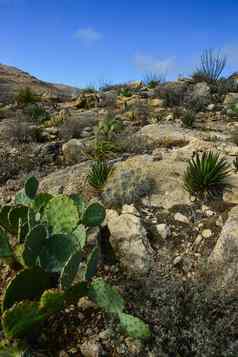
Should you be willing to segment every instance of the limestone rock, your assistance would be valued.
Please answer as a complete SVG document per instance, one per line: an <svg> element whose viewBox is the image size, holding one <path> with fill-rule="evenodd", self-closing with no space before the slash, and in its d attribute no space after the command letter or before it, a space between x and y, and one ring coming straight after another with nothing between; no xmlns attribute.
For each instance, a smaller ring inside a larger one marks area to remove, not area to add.
<svg viewBox="0 0 238 357"><path fill-rule="evenodd" d="M82 143L82 141L78 139L71 139L71 140L64 144L62 148L63 155L66 162L69 163L79 163L81 160L82 162L82 150L84 146Z"/></svg>
<svg viewBox="0 0 238 357"><path fill-rule="evenodd" d="M132 204L123 206L120 216L115 210L107 210L106 221L111 234L110 241L115 253L118 257L121 264L129 274L136 276L143 276L149 272L153 263L153 252L149 242L146 236L146 231L142 223L138 212Z"/></svg>

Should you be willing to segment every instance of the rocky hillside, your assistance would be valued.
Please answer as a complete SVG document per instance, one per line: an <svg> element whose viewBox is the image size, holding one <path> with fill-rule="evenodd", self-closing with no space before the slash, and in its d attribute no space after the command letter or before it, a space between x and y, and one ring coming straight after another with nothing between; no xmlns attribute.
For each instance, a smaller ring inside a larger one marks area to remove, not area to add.
<svg viewBox="0 0 238 357"><path fill-rule="evenodd" d="M0 64L0 103L11 102L18 91L23 88L28 87L32 89L36 93L48 97L56 97L60 100L72 97L78 93L78 89L69 86L57 84L49 83L40 80L21 70L11 66Z"/></svg>
<svg viewBox="0 0 238 357"><path fill-rule="evenodd" d="M238 93L237 75L230 78L211 81L199 78L186 78L171 82L136 82L112 86L106 86L99 91L91 90L82 91L74 98L63 102L53 99L46 101L41 98L29 103L29 96L22 99L20 103L2 105L0 109L0 133L1 137L0 154L0 195L2 205L13 205L16 192L22 188L26 178L34 174L40 180L39 191L53 195L66 195L79 194L86 200L99 201L106 208L106 217L101 228L88 229L88 244L85 255L96 244L100 244L101 253L97 277L102 277L111 283L124 296L127 311L147 323L151 331L151 338L145 341L126 335L118 326L116 316L104 315L96 305L86 298L80 299L78 303L64 308L61 312L50 317L44 324L41 332L28 341L30 350L36 356L75 356L202 357L237 357L238 345L238 306L237 302L238 282ZM201 170L188 171L193 159L206 160L208 152L220 159L218 173L214 160L206 161ZM1 265L0 288L2 292L13 273L6 265ZM41 82L21 73L20 78L25 77L41 86Z"/></svg>

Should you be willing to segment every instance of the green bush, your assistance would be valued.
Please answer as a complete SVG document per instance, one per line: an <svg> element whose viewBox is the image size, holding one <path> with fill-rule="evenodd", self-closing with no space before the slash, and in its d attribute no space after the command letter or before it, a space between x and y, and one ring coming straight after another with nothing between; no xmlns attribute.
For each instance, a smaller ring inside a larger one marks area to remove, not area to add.
<svg viewBox="0 0 238 357"><path fill-rule="evenodd" d="M32 88L27 87L25 88L20 89L16 95L15 99L17 104L19 105L23 105L24 106L28 104L32 104L37 102L38 98L36 94L30 89Z"/></svg>
<svg viewBox="0 0 238 357"><path fill-rule="evenodd" d="M193 128L196 118L195 113L191 111L186 111L184 115L182 117L182 123L184 127L189 128Z"/></svg>
<svg viewBox="0 0 238 357"><path fill-rule="evenodd" d="M44 122L49 120L50 119L50 115L49 114L43 107L38 105L39 104L30 104L26 106L24 110L26 114L28 114L32 120L40 122Z"/></svg>
<svg viewBox="0 0 238 357"><path fill-rule="evenodd" d="M88 181L91 186L97 189L102 189L107 179L110 174L112 169L108 165L105 161L101 160L98 160L92 163L87 179Z"/></svg>
<svg viewBox="0 0 238 357"><path fill-rule="evenodd" d="M130 88L125 87L121 89L119 93L120 96L127 97L131 97L133 94L131 90L130 89Z"/></svg>
<svg viewBox="0 0 238 357"><path fill-rule="evenodd" d="M39 183L35 177L30 177L26 182L24 190L16 195L15 204L3 206L0 212L0 258L12 268L18 272L8 283L1 298L2 304L2 325L6 338L11 340L31 335L35 327L42 323L50 316L60 311L67 305L77 303L81 297L86 296L92 300L107 312L117 317L122 327L129 335L144 339L150 336L149 327L141 321L131 316L127 318L124 301L117 291L101 278L94 278L99 260L99 241L84 262L85 250L87 243L87 233L90 227L99 226L105 219L105 208L97 202L87 205L79 195L68 196L60 195L54 197L45 193L37 193ZM80 270L82 279L74 284L75 277ZM14 236L16 244L11 244L10 236ZM132 328L130 324L138 325L138 329Z"/></svg>
<svg viewBox="0 0 238 357"><path fill-rule="evenodd" d="M230 189L231 185L228 181L228 177L230 173L230 166L224 158L220 158L219 154L214 153L210 152L205 152L200 155L197 152L194 157L189 161L188 166L185 172L184 179L184 186L186 191L195 196L201 199L206 199L218 197L222 196L224 191Z"/></svg>

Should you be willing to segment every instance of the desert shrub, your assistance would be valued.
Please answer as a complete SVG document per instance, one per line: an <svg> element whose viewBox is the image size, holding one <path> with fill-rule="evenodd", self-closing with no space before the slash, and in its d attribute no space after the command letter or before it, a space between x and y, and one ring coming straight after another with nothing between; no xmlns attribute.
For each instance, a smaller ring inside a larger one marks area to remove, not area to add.
<svg viewBox="0 0 238 357"><path fill-rule="evenodd" d="M179 106L183 104L185 92L186 91L184 87L182 86L168 87L164 86L160 86L160 87L156 89L156 94L162 99L164 99L164 102L167 107Z"/></svg>
<svg viewBox="0 0 238 357"><path fill-rule="evenodd" d="M187 128L193 128L196 118L196 114L194 112L187 110L184 114L181 119L182 121L183 126Z"/></svg>
<svg viewBox="0 0 238 357"><path fill-rule="evenodd" d="M202 54L201 57L200 61L200 65L196 71L194 72L192 76L195 81L200 81L198 82L204 81L208 82L208 83L217 81L220 77L226 65L226 56L223 55L219 52L214 51L213 49L205 49Z"/></svg>
<svg viewBox="0 0 238 357"><path fill-rule="evenodd" d="M30 89L32 88L27 87L19 90L15 97L16 102L18 105L22 105L24 106L28 104L32 104L37 102L38 98L38 96Z"/></svg>
<svg viewBox="0 0 238 357"><path fill-rule="evenodd" d="M80 138L83 130L85 126L85 123L79 119L69 117L67 120L63 121L63 123L59 128L59 133L60 137L66 140L68 140L74 138Z"/></svg>
<svg viewBox="0 0 238 357"><path fill-rule="evenodd" d="M78 195L67 196L63 195L53 196L46 193L37 194L39 183L35 177L30 177L26 182L24 189L16 195L15 204L2 207L0 211L0 225L1 243L0 258L10 267L12 279L7 282L1 299L3 332L9 340L19 339L30 337L48 318L64 309L70 305L77 304L80 298L86 297L94 302L107 313L115 316L124 332L134 338L146 339L150 337L149 327L141 320L126 313L124 301L116 289L102 278L95 278L100 256L100 244L99 239L94 247L89 253L87 245L87 233L90 228L100 226L105 218L105 210L103 206L96 202L88 204ZM10 236L15 236L16 244L12 244ZM80 275L75 283L75 278L79 271Z"/></svg>
<svg viewBox="0 0 238 357"><path fill-rule="evenodd" d="M201 96L194 96L194 95L191 91L189 94L189 92L185 95L184 100L184 104L187 109L192 111L196 113L203 111L206 111L207 107L208 106L210 102L209 97Z"/></svg>
<svg viewBox="0 0 238 357"><path fill-rule="evenodd" d="M25 113L33 120L41 123L49 120L50 118L50 116L48 112L41 106L37 104L30 104L25 107L24 112Z"/></svg>
<svg viewBox="0 0 238 357"><path fill-rule="evenodd" d="M106 205L110 207L120 207L125 204L129 204L134 203L138 201L143 197L150 194L153 187L153 183L152 180L142 173L142 168L136 168L134 169L122 170L114 173L109 179L104 187L102 194L102 198Z"/></svg>
<svg viewBox="0 0 238 357"><path fill-rule="evenodd" d="M119 94L120 96L127 97L131 97L133 94L130 88L126 87L122 87L124 88L120 89Z"/></svg>
<svg viewBox="0 0 238 357"><path fill-rule="evenodd" d="M106 161L101 160L97 160L91 164L90 170L88 175L87 178L88 181L91 186L97 189L102 189L106 181L112 170L112 168L108 165Z"/></svg>
<svg viewBox="0 0 238 357"><path fill-rule="evenodd" d="M123 127L123 122L118 119L116 119L112 113L110 113L101 121L100 121L96 129L96 136L97 140L110 141L112 140L115 135L122 131Z"/></svg>
<svg viewBox="0 0 238 357"><path fill-rule="evenodd" d="M40 128L38 128L34 126L28 122L20 121L21 120L18 120L14 121L9 121L7 124L6 128L4 129L3 136L4 138L9 140L10 143L14 144L18 144L29 143L33 141L38 141L38 139L40 132Z"/></svg>
<svg viewBox="0 0 238 357"><path fill-rule="evenodd" d="M143 83L151 89L153 89L157 87L159 83L161 83L165 81L165 75L161 74L151 73L147 73L144 78L143 81Z"/></svg>
<svg viewBox="0 0 238 357"><path fill-rule="evenodd" d="M148 279L146 285L141 285L127 296L129 300L137 300L137 290L141 291L140 298L147 302L147 314L154 323L154 328L155 338L153 350L154 355L162 357L219 357L236 357L238 345L237 333L238 321L238 306L236 302L237 290L233 293L228 289L213 290L209 288L206 282L201 279L192 281L187 279L183 281L181 278L170 277L159 274L155 282Z"/></svg>
<svg viewBox="0 0 238 357"><path fill-rule="evenodd" d="M217 81L210 84L210 88L212 93L214 94L218 94L219 96L223 96L231 92L237 92L238 90L238 84L235 80L231 79L220 78L222 79L218 79Z"/></svg>
<svg viewBox="0 0 238 357"><path fill-rule="evenodd" d="M228 181L228 177L230 174L230 166L224 158L220 158L219 154L214 153L210 152L205 152L200 155L197 152L194 157L189 161L188 166L185 172L184 179L184 187L186 191L195 196L201 199L209 199L217 197L220 198L223 194L223 192L230 189L231 185Z"/></svg>

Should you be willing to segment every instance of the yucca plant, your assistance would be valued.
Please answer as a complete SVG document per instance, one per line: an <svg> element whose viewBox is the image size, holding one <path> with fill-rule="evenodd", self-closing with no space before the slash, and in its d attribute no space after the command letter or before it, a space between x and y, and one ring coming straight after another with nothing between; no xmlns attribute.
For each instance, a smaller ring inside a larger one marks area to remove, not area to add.
<svg viewBox="0 0 238 357"><path fill-rule="evenodd" d="M97 189L102 189L106 181L112 170L112 168L108 165L106 161L100 160L98 160L92 163L87 179L88 181L91 186Z"/></svg>
<svg viewBox="0 0 238 357"><path fill-rule="evenodd" d="M221 198L224 191L231 189L231 185L228 181L228 177L230 174L230 166L224 158L220 158L219 154L211 152L205 152L200 155L197 152L194 157L189 161L188 166L185 172L184 177L184 187L186 191L198 198L202 199L206 199L218 197Z"/></svg>

